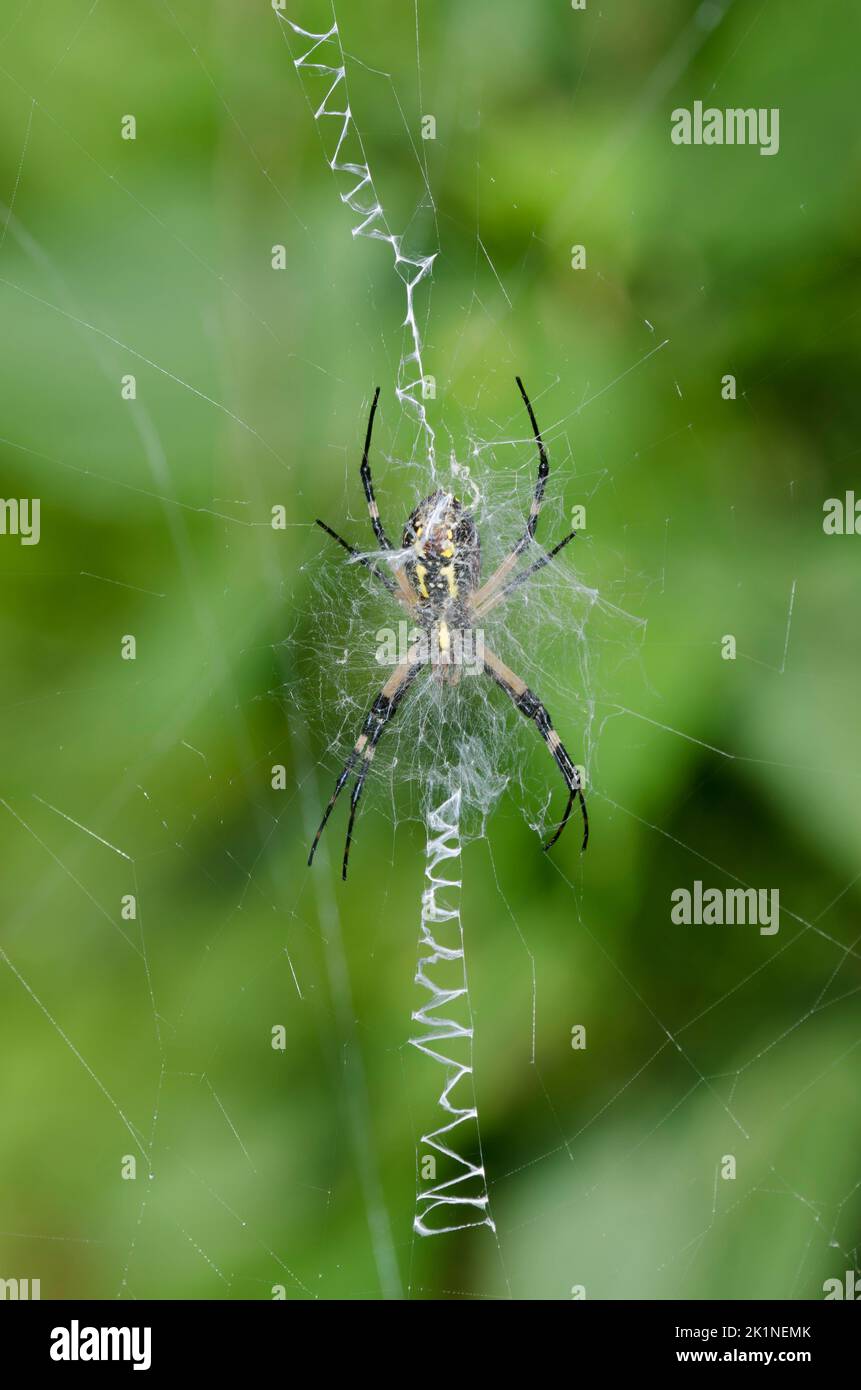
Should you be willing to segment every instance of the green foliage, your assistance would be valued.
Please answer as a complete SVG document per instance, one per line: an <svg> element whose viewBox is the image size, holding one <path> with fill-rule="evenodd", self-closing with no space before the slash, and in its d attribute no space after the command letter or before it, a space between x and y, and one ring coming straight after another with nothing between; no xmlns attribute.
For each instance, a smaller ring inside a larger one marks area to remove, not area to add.
<svg viewBox="0 0 861 1390"><path fill-rule="evenodd" d="M439 380L432 419L463 460L470 440L516 440L488 460L527 506L533 459L512 378L519 371L551 441L551 499L544 535L585 501L588 528L564 557L585 583L646 624L643 637L622 621L587 624L594 689L581 689L569 648L549 642L536 659L549 705L578 762L589 752L593 841L582 863L570 830L550 859L520 813L519 789L504 796L465 859L464 911L476 1028L476 1077L497 1244L485 1232L423 1244L413 1234L412 1008L423 833L407 793L371 788L345 888L337 878L344 809L312 874L304 866L311 832L334 777L332 708L308 717L308 643L318 639L320 576L342 564L312 521L317 516L368 545L357 464L371 389L384 385L376 467L381 506L395 531L421 488L392 393L404 294L385 248L353 237L282 31L267 4L17 5L3 19L0 169L4 497L39 496L43 537L37 547L1 536L5 883L0 1276L42 1277L43 1297L814 1297L857 1259L858 537L822 535L822 502L853 487L861 495L857 460L858 124L853 115L860 25L850 6L773 1L755 23L739 4L712 33L697 27L704 7L513 2L420 5L421 106L412 5L340 6L352 100L380 192L411 246L440 235L427 325L427 367ZM669 894L696 879L779 888L784 911L777 937L752 928L674 927ZM677 147L669 139L670 110L697 100L781 108L781 150ZM509 725L532 790L562 796L533 731ZM420 115L437 115L437 141L420 142ZM576 747L595 697L592 750ZM134 1182L119 1179L123 1154L138 1154ZM120 140L120 118L137 115L137 140ZM570 269L570 246L587 246L587 269ZM135 634L138 658L120 660L120 638ZM571 1026L584 1023L589 1046L570 1048ZM123 921L119 902L134 893L140 914ZM271 246L285 244L288 265L270 269ZM288 526L272 530L269 509L284 504ZM131 372L137 399L122 401L119 380ZM723 634L735 634L739 657L724 661ZM722 1155L734 1154L735 1180L719 1177ZM287 767L287 791L272 789L275 764ZM283 1052L270 1047L270 1028L286 1026ZM732 373L738 398L724 401L721 379Z"/></svg>

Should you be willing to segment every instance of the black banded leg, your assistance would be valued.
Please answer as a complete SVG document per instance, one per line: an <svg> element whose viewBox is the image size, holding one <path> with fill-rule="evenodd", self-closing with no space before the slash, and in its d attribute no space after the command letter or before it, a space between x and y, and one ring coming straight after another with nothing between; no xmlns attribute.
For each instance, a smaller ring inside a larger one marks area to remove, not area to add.
<svg viewBox="0 0 861 1390"><path fill-rule="evenodd" d="M390 703L381 693L374 702L363 723L361 732L338 777L332 794L327 805L311 846L308 858L308 867L312 865L317 846L339 796L350 775L357 760L361 757L366 765L373 755L373 750L369 757L366 755L370 734L380 713Z"/></svg>
<svg viewBox="0 0 861 1390"><path fill-rule="evenodd" d="M348 757L338 778L333 792L330 798L312 844L307 861L309 867L312 865L317 846L340 793L348 779L360 751L361 737Z"/></svg>
<svg viewBox="0 0 861 1390"><path fill-rule="evenodd" d="M581 851L585 851L589 837L589 825L586 804L577 770L554 728L546 707L515 673L485 647L485 670L508 695L517 709L527 718L534 722L561 772L569 793L568 801L562 819L553 835L542 847L545 851L550 849L558 840L568 821L575 799L579 801L584 829L584 834Z"/></svg>
<svg viewBox="0 0 861 1390"><path fill-rule="evenodd" d="M346 882L349 857L358 807L377 744L385 726L394 714L400 697L393 699L388 710L369 736L368 741L363 750L362 763L353 787L342 866L342 879ZM400 694L406 693L406 685Z"/></svg>
<svg viewBox="0 0 861 1390"><path fill-rule="evenodd" d="M374 421L381 389L377 386L372 403L368 423L361 467L361 476L373 530L378 543L381 549L391 550L393 547L386 534L379 516L379 512L373 488L369 458L369 454Z"/></svg>
<svg viewBox="0 0 861 1390"><path fill-rule="evenodd" d="M490 599L498 592L515 566L520 556L533 540L549 474L549 463L546 450L533 409L519 375L516 381L529 415L539 454L538 473L525 529L513 548L489 579L477 590L473 598L473 603L476 608Z"/></svg>
<svg viewBox="0 0 861 1390"><path fill-rule="evenodd" d="M349 855L358 804L376 747L381 735L421 668L419 662L407 660L398 666L371 707L363 723L362 730L340 774L313 841L308 859L308 866L312 864L317 846L336 802L356 763L361 759L361 764L351 797L351 807L341 876L346 880Z"/></svg>
<svg viewBox="0 0 861 1390"><path fill-rule="evenodd" d="M520 554L534 537L549 473L549 462L544 444L533 409L519 375L516 381L528 413L537 445L539 456L539 467L527 524L526 531L516 547L516 553Z"/></svg>
<svg viewBox="0 0 861 1390"><path fill-rule="evenodd" d="M370 412L361 466L361 476L372 526L377 543L382 550L393 551L393 547L381 522L373 488L369 458L369 454L375 415L380 394L380 388L376 387ZM398 595L408 607L414 607L416 600L416 596L411 587L401 564L396 563L392 565Z"/></svg>
<svg viewBox="0 0 861 1390"><path fill-rule="evenodd" d="M547 708L528 688L523 694L515 699L515 705L524 716L534 721L559 768L569 790L569 798L562 820L553 835L542 847L545 851L550 849L556 842L567 824L575 799L579 799L584 829L584 835L581 850L585 850L588 844L589 830L588 815L578 773L553 726Z"/></svg>
<svg viewBox="0 0 861 1390"><path fill-rule="evenodd" d="M382 696L376 701L369 717L375 716L376 722L367 737L361 751L362 762L351 795L350 809L342 865L342 879L346 882L349 858L358 806L376 749L377 744L385 726L394 714L397 704L395 700L389 701L384 705Z"/></svg>
<svg viewBox="0 0 861 1390"><path fill-rule="evenodd" d="M401 702L418 674L420 665L407 662L397 669L372 708L369 721L373 718L374 722L368 733L367 741L362 750L362 763L353 788L342 866L342 879L346 882L349 857L358 806L377 745L384 729L396 712Z"/></svg>
<svg viewBox="0 0 861 1390"><path fill-rule="evenodd" d="M349 554L366 568L395 596L398 592L398 587L392 579L386 575L354 546L343 538L324 522L318 518L315 523L325 532L342 546Z"/></svg>

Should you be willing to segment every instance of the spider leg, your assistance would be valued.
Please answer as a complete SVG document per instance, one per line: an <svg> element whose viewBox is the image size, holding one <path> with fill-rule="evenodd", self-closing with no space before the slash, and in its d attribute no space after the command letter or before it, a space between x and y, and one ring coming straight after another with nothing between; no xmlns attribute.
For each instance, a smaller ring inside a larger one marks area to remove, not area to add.
<svg viewBox="0 0 861 1390"><path fill-rule="evenodd" d="M473 603L476 608L493 596L500 588L520 556L534 538L549 473L549 463L546 450L531 403L519 375L516 381L529 415L539 454L539 468L525 530L513 548L490 578L478 589L473 597Z"/></svg>
<svg viewBox="0 0 861 1390"><path fill-rule="evenodd" d="M346 551L373 574L395 596L398 591L396 584L390 577L386 575L354 546L343 538L324 522L318 518L316 524L343 547Z"/></svg>
<svg viewBox="0 0 861 1390"><path fill-rule="evenodd" d="M481 609L476 611L476 616L483 616L490 611L502 601L515 589L525 582L535 573L541 569L547 564L572 540L576 538L576 532L572 531L561 541L549 551L545 552L531 565L525 570L504 584L502 588L485 601Z"/></svg>
<svg viewBox="0 0 861 1390"><path fill-rule="evenodd" d="M549 472L549 463L546 451L531 403L519 375L516 381L528 413L539 452L539 467L526 530L516 549L519 555L534 537Z"/></svg>
<svg viewBox="0 0 861 1390"><path fill-rule="evenodd" d="M373 703L363 723L361 732L339 775L310 849L308 865L312 864L318 844L335 804L357 761L361 758L361 764L351 797L351 806L342 869L342 878L346 880L349 855L358 805L376 747L384 729L395 713L421 668L419 660L409 658L396 668Z"/></svg>
<svg viewBox="0 0 861 1390"><path fill-rule="evenodd" d="M381 549L390 551L394 550L380 519L372 481L369 456L374 421L381 389L376 387L370 411L360 472L374 535ZM416 598L401 565L393 563L392 567L399 595L409 607L415 606Z"/></svg>
<svg viewBox="0 0 861 1390"><path fill-rule="evenodd" d="M390 550L394 548L387 536L379 516L379 512L373 488L369 458L369 453L375 416L381 389L377 386L373 399L370 412L360 472L373 530L376 538L381 549Z"/></svg>
<svg viewBox="0 0 861 1390"><path fill-rule="evenodd" d="M562 819L553 835L542 847L545 851L550 849L556 842L567 824L575 799L579 800L584 830L581 852L587 848L589 833L588 814L580 780L576 769L552 724L549 713L544 705L519 677L485 646L484 655L485 670L507 694L517 709L527 718L534 722L561 772L569 793L568 801Z"/></svg>

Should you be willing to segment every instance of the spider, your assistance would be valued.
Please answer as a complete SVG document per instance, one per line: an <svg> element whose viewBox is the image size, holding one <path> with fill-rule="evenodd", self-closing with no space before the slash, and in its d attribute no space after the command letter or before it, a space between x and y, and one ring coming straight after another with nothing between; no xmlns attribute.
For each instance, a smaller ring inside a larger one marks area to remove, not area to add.
<svg viewBox="0 0 861 1390"><path fill-rule="evenodd" d="M529 399L519 376L515 379L529 416L539 455L538 473L525 529L505 559L488 579L481 583L480 541L474 519L453 494L438 489L417 506L405 525L401 550L396 552L384 529L373 490L369 454L380 390L377 386L371 406L360 472L374 534L381 551L392 552L388 573L318 518L316 523L361 564L404 606L423 633L435 639L428 657L428 643L414 646L392 673L368 711L359 736L340 773L311 846L307 864L312 864L317 846L337 800L358 761L359 767L353 788L341 875L346 880L356 814L378 741L422 669L429 662L436 667L436 676L454 683L460 672L446 661L453 635L462 635L551 560L577 535L574 530L515 576L511 576L519 558L533 541L549 472L547 452ZM584 830L582 850L586 849L589 836L588 814L577 770L553 726L547 708L521 678L484 645L483 670L508 695L517 710L534 723L561 772L569 794L563 818L543 849L548 851L559 838L568 821L575 799L579 800Z"/></svg>

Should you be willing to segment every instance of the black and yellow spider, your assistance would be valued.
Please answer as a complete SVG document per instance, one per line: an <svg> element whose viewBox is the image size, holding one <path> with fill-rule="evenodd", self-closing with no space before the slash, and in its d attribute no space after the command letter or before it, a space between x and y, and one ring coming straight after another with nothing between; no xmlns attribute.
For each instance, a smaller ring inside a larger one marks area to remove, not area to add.
<svg viewBox="0 0 861 1390"><path fill-rule="evenodd" d="M358 760L362 761L354 784L341 875L346 879L355 818L365 782L380 736L423 667L435 660L427 651L446 654L454 637L473 630L474 624L553 558L577 534L572 531L520 573L509 578L519 557L533 541L549 472L546 449L521 378L515 378L529 415L539 454L538 474L525 530L513 548L489 579L480 585L480 542L473 518L453 494L438 490L419 504L406 523L401 551L395 551L382 525L374 494L368 455L380 391L377 387L371 407L361 467L361 475L374 534L381 550L393 553L387 573L318 518L317 524L372 573L407 609L416 627L435 640L414 647L393 672L369 710L356 743L340 773L311 848L307 864L312 863L317 846L338 797ZM505 691L521 714L534 722L560 770L570 795L560 824L543 849L551 848L568 822L575 798L579 800L584 828L583 851L588 843L589 829L586 806L578 774L541 701L505 663L483 645L483 670ZM438 659L436 672L443 680L457 680L457 669Z"/></svg>

